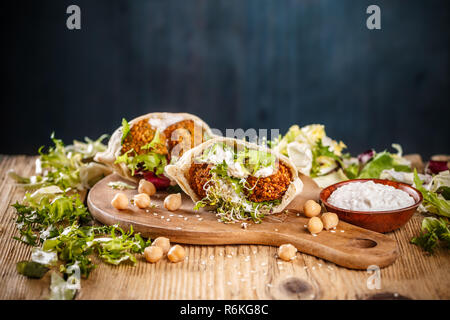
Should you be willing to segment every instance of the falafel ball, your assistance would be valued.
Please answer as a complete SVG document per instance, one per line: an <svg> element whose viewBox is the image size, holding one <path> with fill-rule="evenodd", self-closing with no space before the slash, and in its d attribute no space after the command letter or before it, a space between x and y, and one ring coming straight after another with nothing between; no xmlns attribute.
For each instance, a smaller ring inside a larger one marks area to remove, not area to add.
<svg viewBox="0 0 450 320"><path fill-rule="evenodd" d="M261 178L250 176L246 179L248 187L253 190L246 190L247 196L248 199L253 202L260 202L277 200L282 198L289 186L291 182L292 177L291 172L287 166L280 162L279 162L278 166L278 170L273 174L267 177Z"/></svg>
<svg viewBox="0 0 450 320"><path fill-rule="evenodd" d="M204 130L201 126L195 124L194 120L183 120L173 124L169 126L164 130L164 134L168 141L168 148L170 153L176 145L181 143L181 147L177 156L181 156L184 152L203 142L203 138Z"/></svg>
<svg viewBox="0 0 450 320"><path fill-rule="evenodd" d="M156 129L151 126L147 119L144 119L132 125L129 132L122 145L122 155L132 149L139 155L148 153L151 150L141 148L151 142L155 138ZM165 137L163 133L159 132L159 138L161 141L161 143L155 145L151 151L161 154L166 154L168 153L165 143L166 145Z"/></svg>
<svg viewBox="0 0 450 320"><path fill-rule="evenodd" d="M211 175L210 171L213 165L205 163L199 164L194 162L189 169L189 183L191 187L198 196L202 199L206 197L206 192L203 188L206 183L211 179Z"/></svg>

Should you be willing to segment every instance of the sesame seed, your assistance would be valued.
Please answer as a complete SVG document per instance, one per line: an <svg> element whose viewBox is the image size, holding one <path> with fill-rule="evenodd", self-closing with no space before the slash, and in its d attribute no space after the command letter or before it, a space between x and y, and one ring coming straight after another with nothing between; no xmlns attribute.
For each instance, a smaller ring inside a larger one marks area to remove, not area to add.
<svg viewBox="0 0 450 320"><path fill-rule="evenodd" d="M189 219L186 217L184 217L185 222L187 220Z"/></svg>
<svg viewBox="0 0 450 320"><path fill-rule="evenodd" d="M202 218L198 218L199 221L202 221L204 219Z"/></svg>
<svg viewBox="0 0 450 320"><path fill-rule="evenodd" d="M155 216L159 215L158 214L154 212L153 215Z"/></svg>
<svg viewBox="0 0 450 320"><path fill-rule="evenodd" d="M345 232L345 230L340 230L341 232Z"/></svg>
<svg viewBox="0 0 450 320"><path fill-rule="evenodd" d="M318 235L316 234L312 234L312 236L316 237Z"/></svg>
<svg viewBox="0 0 450 320"><path fill-rule="evenodd" d="M164 216L161 216L161 219L164 219Z"/></svg>
<svg viewBox="0 0 450 320"><path fill-rule="evenodd" d="M166 221L169 222L170 222L170 218L167 218Z"/></svg>
<svg viewBox="0 0 450 320"><path fill-rule="evenodd" d="M337 231L333 230L330 230L331 233L335 233Z"/></svg>
<svg viewBox="0 0 450 320"><path fill-rule="evenodd" d="M180 227L176 227L177 230L182 230L182 228Z"/></svg>

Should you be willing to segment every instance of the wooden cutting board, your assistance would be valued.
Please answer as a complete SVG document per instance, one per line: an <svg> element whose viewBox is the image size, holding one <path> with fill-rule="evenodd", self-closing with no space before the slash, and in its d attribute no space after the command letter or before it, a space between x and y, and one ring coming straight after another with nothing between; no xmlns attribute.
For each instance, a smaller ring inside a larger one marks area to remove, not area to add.
<svg viewBox="0 0 450 320"><path fill-rule="evenodd" d="M99 221L107 225L118 224L123 228L128 230L131 225L136 232L140 232L143 236L153 238L160 236L168 237L172 242L205 245L246 244L253 244L277 246L287 243L293 244L301 252L315 256L335 263L341 266L354 269L366 269L372 265L384 267L393 263L398 255L397 244L394 240L382 234L371 231L340 221L335 231L323 231L315 236L311 235L305 226L309 220L301 214L304 202L309 199L318 200L320 189L310 177L301 176L305 188L290 204L287 211L266 217L261 224L248 223L246 230L239 224L225 224L218 221L214 213L202 209L198 211L193 210L194 203L187 195L183 194L183 204L179 210L171 212L162 207L166 192L159 192L151 197L155 208L140 209L130 204L128 209L120 211L111 206L111 200L117 192L124 192L131 200L138 190L115 190L107 185L112 181L122 181L133 184L117 175L112 174L97 183L88 194L88 205L91 213Z"/></svg>

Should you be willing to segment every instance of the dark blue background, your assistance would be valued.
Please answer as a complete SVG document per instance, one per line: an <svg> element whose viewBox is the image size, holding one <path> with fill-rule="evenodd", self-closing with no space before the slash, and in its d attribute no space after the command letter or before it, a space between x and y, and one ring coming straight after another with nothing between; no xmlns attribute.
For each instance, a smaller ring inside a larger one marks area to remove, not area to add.
<svg viewBox="0 0 450 320"><path fill-rule="evenodd" d="M40 145L49 144L49 135L53 131L66 141L86 136L95 137L103 133L110 133L119 125L122 117L129 119L144 113L155 111L191 112L201 117L214 128L278 128L284 133L291 124L324 123L329 136L346 142L351 152L356 153L372 147L380 151L395 142L402 144L406 152L419 152L426 156L437 153L450 153L449 142L449 0L414 1L298 0L207 0L27 1L19 0L8 4L2 3L2 78L7 81L2 87L1 153L34 153ZM66 27L66 7L71 4L79 4L82 12L82 30L70 32ZM366 27L366 7L374 3L381 7L382 30L369 31Z"/></svg>

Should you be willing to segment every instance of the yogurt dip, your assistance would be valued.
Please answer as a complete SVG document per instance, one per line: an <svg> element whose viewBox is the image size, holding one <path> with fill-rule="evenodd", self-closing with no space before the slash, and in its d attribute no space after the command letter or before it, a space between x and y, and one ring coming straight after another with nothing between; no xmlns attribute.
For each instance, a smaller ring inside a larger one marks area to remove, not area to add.
<svg viewBox="0 0 450 320"><path fill-rule="evenodd" d="M366 182L354 182L346 184L336 189L328 198L328 203L336 207L343 209L357 211L386 211L399 209L411 206L415 204L415 200L407 193L394 187L378 183L374 183L373 181L368 181Z"/></svg>

